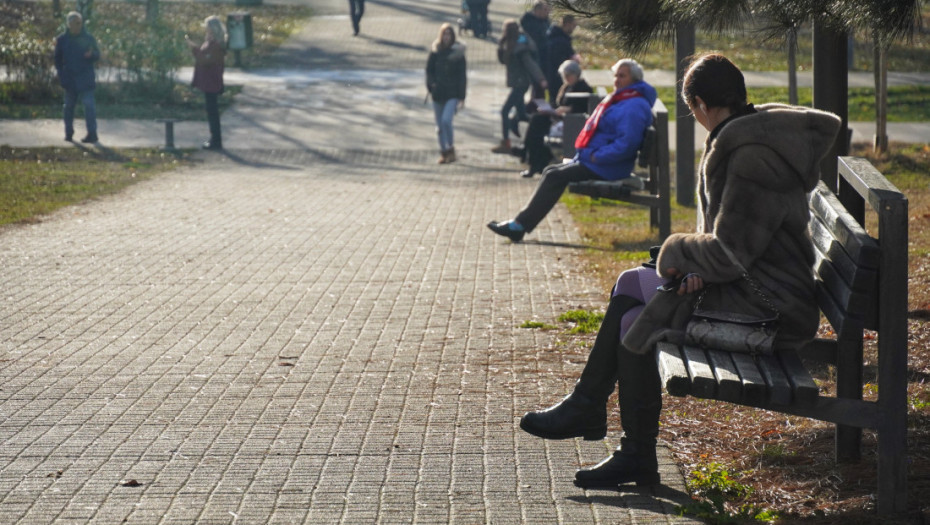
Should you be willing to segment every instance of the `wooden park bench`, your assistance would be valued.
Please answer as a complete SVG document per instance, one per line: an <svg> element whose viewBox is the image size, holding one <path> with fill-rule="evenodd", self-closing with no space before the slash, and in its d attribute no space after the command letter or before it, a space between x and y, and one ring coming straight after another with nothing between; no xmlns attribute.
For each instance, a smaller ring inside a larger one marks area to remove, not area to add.
<svg viewBox="0 0 930 525"><path fill-rule="evenodd" d="M872 238L822 181L810 197L811 229L817 256L814 268L819 308L832 327L836 339L817 339L798 352L777 352L772 356L753 356L711 349L660 343L656 349L663 383L669 394L718 400L836 423L835 448L837 460L859 458L862 428L878 430L878 512L883 514L905 511L907 404L907 283L908 229L906 197L863 159L842 156L838 161L843 198L858 215L867 203L878 217L878 238ZM877 401L863 401L864 368L863 353L864 329L877 332ZM811 362L834 365L836 373L836 396L823 396L800 356Z"/></svg>
<svg viewBox="0 0 930 525"><path fill-rule="evenodd" d="M654 123L646 131L638 156L637 165L647 171L633 174L643 182L643 190L636 189L626 182L618 181L595 180L572 183L568 188L570 192L597 198L615 200L650 207L650 226L659 230L660 239L664 240L671 232L670 191L670 169L668 112L663 102L657 99L653 106ZM583 116L567 115L564 123L563 142L572 143L584 124ZM575 155L572 147L571 156Z"/></svg>

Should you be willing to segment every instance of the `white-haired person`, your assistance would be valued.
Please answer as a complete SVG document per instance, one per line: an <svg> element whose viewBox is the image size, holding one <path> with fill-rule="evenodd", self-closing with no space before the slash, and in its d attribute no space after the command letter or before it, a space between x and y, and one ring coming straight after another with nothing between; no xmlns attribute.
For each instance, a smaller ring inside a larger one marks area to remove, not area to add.
<svg viewBox="0 0 930 525"><path fill-rule="evenodd" d="M193 41L185 34L185 39L190 48L195 59L195 63L192 86L205 94L205 104L211 138L201 146L205 149L219 150L223 148L218 102L219 95L224 91L224 83L223 79L225 63L226 45L226 29L218 16L209 16L204 20L205 36L204 41L199 44Z"/></svg>
<svg viewBox="0 0 930 525"><path fill-rule="evenodd" d="M572 97L567 95L572 93L583 94L589 94L593 91L591 87L582 77L582 68L578 62L571 60L564 60L558 69L558 73L561 79L559 90L555 98L556 106L549 110L535 112L530 120L524 141L524 156L529 168L520 174L524 177L531 177L543 171L554 158L552 151L545 143L546 136L553 135L553 131L567 113L585 113L588 109L588 97Z"/></svg>
<svg viewBox="0 0 930 525"><path fill-rule="evenodd" d="M98 143L95 99L94 95L95 85L95 75L94 64L101 56L96 40L84 28L82 15L74 10L66 15L67 30L56 37L54 60L59 81L65 92L63 113L65 129L65 141L72 141L74 132L73 123L75 108L78 99L83 103L87 135L80 142L87 143Z"/></svg>
<svg viewBox="0 0 930 525"><path fill-rule="evenodd" d="M603 100L591 114L575 141L576 154L571 163L551 165L545 169L540 183L527 205L511 221L491 222L487 226L497 234L518 242L538 225L555 205L569 184L573 182L598 179L609 180L618 180L630 177L646 129L652 122L652 107L657 97L656 90L643 80L643 70L635 60L627 58L619 61L611 68L614 74L614 92Z"/></svg>

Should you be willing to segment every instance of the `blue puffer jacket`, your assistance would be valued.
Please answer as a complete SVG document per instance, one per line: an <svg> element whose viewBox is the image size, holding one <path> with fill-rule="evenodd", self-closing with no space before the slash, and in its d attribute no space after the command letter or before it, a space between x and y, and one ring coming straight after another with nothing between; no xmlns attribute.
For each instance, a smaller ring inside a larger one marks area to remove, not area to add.
<svg viewBox="0 0 930 525"><path fill-rule="evenodd" d="M82 29L81 33L77 35L71 35L67 30L56 38L55 55L55 64L60 83L64 89L79 93L95 88L95 79L94 62L100 58L100 52L95 39L87 31ZM84 56L88 50L92 52L88 58Z"/></svg>
<svg viewBox="0 0 930 525"><path fill-rule="evenodd" d="M652 107L657 97L656 90L644 81L633 83L629 88L638 91L642 96L618 102L609 107L602 115L595 133L587 147L578 150L574 158L604 180L617 180L629 177L634 167L637 152L642 142L645 130L653 123Z"/></svg>

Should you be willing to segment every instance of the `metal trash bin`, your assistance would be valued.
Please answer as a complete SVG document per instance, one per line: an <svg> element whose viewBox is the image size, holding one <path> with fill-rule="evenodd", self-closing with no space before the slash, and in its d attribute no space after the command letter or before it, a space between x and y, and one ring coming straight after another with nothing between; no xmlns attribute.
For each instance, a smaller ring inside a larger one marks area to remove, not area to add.
<svg viewBox="0 0 930 525"><path fill-rule="evenodd" d="M241 56L241 51L248 48L252 47L253 43L252 18L250 13L246 12L234 12L227 15L227 48L234 52L234 67L242 67Z"/></svg>
<svg viewBox="0 0 930 525"><path fill-rule="evenodd" d="M227 24L228 39L227 46L229 50L240 51L252 47L253 43L252 18L250 13L246 12L234 12L227 15Z"/></svg>

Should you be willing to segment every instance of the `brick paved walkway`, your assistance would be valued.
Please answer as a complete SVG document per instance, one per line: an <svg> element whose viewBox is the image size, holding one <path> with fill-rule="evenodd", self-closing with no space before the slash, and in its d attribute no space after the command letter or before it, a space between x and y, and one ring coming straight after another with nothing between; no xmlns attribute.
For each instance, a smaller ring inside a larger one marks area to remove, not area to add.
<svg viewBox="0 0 930 525"><path fill-rule="evenodd" d="M663 487L625 492L582 491L571 484L576 467L602 459L617 441L615 413L610 440L547 442L518 431L519 415L564 395L583 365L585 350L564 344L558 333L517 328L526 319L550 322L567 309L603 307L605 295L576 271L579 237L567 213L557 207L527 243L509 244L484 229L488 219L507 217L525 201L534 184L516 177L516 163L485 152L494 132L464 151L463 162L437 168L433 142L417 143L416 120L397 127L399 148L330 144L333 129L292 123L278 131L299 141L282 141L279 148L241 147L95 202L63 210L36 223L0 229L0 522L7 523L604 523L685 523L672 512L673 503L686 501L682 478L663 450ZM433 28L436 20L417 17L417 2L370 1L362 31L375 31L381 18L400 17ZM258 130L283 121L273 112L267 117L246 99L235 111L252 117ZM337 128L346 135L365 137L365 121Z"/></svg>

